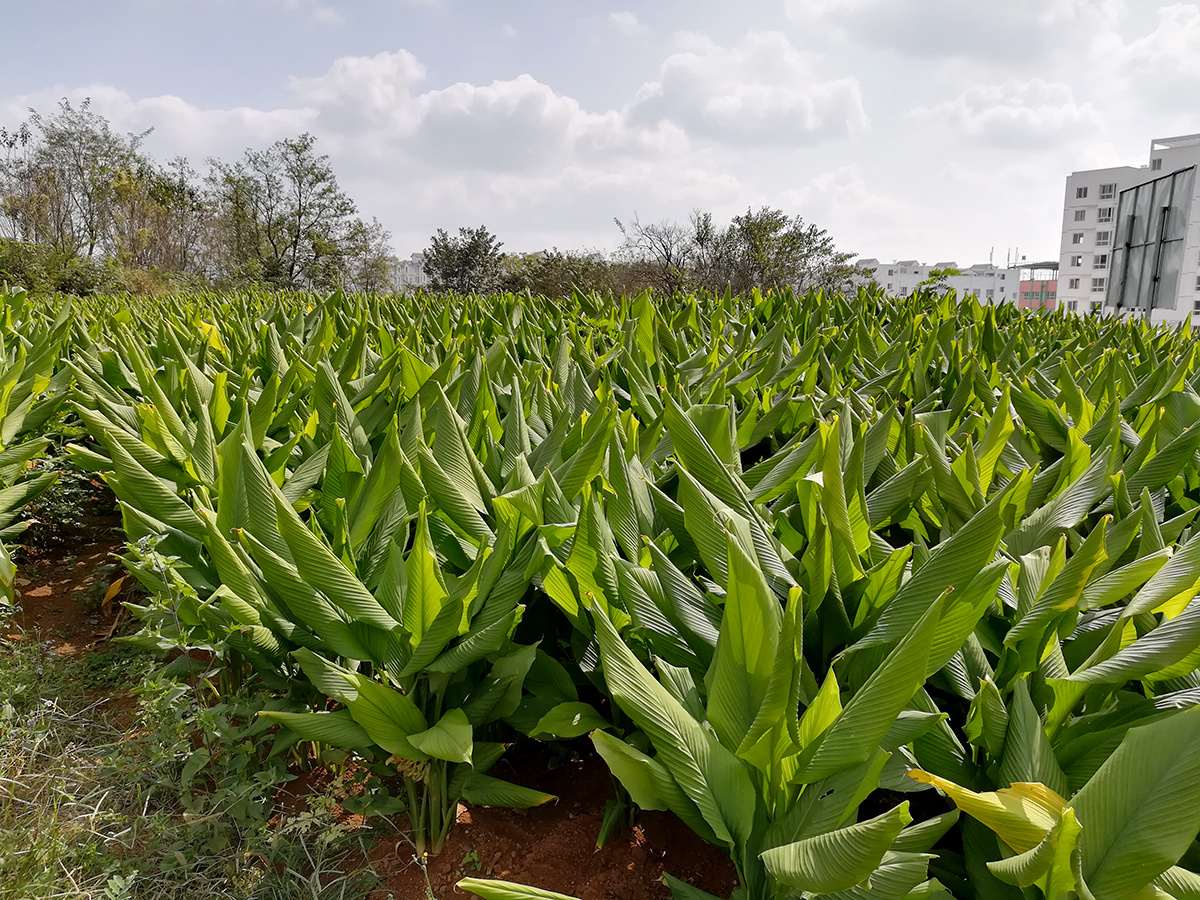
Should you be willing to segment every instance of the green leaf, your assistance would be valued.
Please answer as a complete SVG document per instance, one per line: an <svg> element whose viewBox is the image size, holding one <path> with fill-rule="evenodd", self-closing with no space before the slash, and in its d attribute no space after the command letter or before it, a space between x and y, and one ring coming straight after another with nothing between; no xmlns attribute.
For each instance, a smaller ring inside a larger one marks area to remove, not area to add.
<svg viewBox="0 0 1200 900"><path fill-rule="evenodd" d="M466 779L462 787L462 799L471 804L485 806L497 806L515 808L528 808L541 805L557 798L553 795L530 788L517 785L487 775L472 773Z"/></svg>
<svg viewBox="0 0 1200 900"><path fill-rule="evenodd" d="M663 881L668 887L671 892L672 900L721 900L721 899L701 889L680 880L665 872L663 872Z"/></svg>
<svg viewBox="0 0 1200 900"><path fill-rule="evenodd" d="M966 585L994 558L1004 529L1004 517L1013 508L1023 503L1031 485L1032 475L1025 470L1004 491L993 498L960 529L935 547L928 561L902 586L870 632L853 646L858 649L889 643L907 633L939 596L955 585Z"/></svg>
<svg viewBox="0 0 1200 900"><path fill-rule="evenodd" d="M446 712L438 722L425 731L412 734L408 738L412 745L432 758L461 763L472 763L473 733L472 727L462 709L456 708Z"/></svg>
<svg viewBox="0 0 1200 900"><path fill-rule="evenodd" d="M617 705L648 735L660 759L687 796L695 803L720 842L729 845L746 841L751 831L754 808L754 791L745 767L709 730L703 728L666 689L653 679L620 638L612 624L601 614L594 617L606 684Z"/></svg>
<svg viewBox="0 0 1200 900"><path fill-rule="evenodd" d="M1002 881L1023 888L1039 885L1045 900L1067 900L1076 896L1079 886L1072 857L1078 846L1081 829L1072 808L1066 808L1060 819L1041 842L1030 850L1004 860L988 862L988 867L994 875Z"/></svg>
<svg viewBox="0 0 1200 900"><path fill-rule="evenodd" d="M897 717L924 682L926 670L944 600L938 599L930 605L909 632L845 706L813 751L805 750L810 759L795 778L809 784L865 761L873 756Z"/></svg>
<svg viewBox="0 0 1200 900"><path fill-rule="evenodd" d="M1194 801L1200 790L1200 707L1194 707L1165 719L1129 730L1117 749L1071 801L1083 830L1081 842L1083 874L1089 888L1098 897L1130 897L1178 862L1200 831L1200 805Z"/></svg>
<svg viewBox="0 0 1200 900"><path fill-rule="evenodd" d="M279 529L291 551L300 575L355 619L388 631L399 628L398 624L383 608L357 578L333 552L305 526L291 506L276 497L276 511Z"/></svg>
<svg viewBox="0 0 1200 900"><path fill-rule="evenodd" d="M581 736L594 730L611 727L611 724L598 713L591 704L574 701L559 703L541 717L531 733L535 737L547 737L565 740Z"/></svg>
<svg viewBox="0 0 1200 900"><path fill-rule="evenodd" d="M472 893L487 900L577 900L577 898L555 892L504 881L473 878L463 878L456 884L459 889Z"/></svg>
<svg viewBox="0 0 1200 900"><path fill-rule="evenodd" d="M762 705L776 664L776 653L783 624L783 613L779 602L768 587L761 571L732 536L727 539L727 556L729 567L725 611L711 668L706 680L708 688L707 716L722 743L729 747L740 747Z"/></svg>
<svg viewBox="0 0 1200 900"><path fill-rule="evenodd" d="M259 715L274 721L296 733L301 740L325 743L344 749L360 749L370 747L373 742L368 734L353 718L347 709L328 712L294 713L271 711L260 711Z"/></svg>
<svg viewBox="0 0 1200 900"><path fill-rule="evenodd" d="M760 856L767 869L778 882L794 889L824 894L848 889L866 880L880 864L884 855L901 832L912 820L905 802L878 817L853 825L765 851Z"/></svg>

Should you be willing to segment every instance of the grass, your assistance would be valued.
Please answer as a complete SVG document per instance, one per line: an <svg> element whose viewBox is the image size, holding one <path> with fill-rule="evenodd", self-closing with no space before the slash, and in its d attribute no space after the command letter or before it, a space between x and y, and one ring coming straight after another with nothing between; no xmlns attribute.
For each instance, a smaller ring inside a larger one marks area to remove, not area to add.
<svg viewBox="0 0 1200 900"><path fill-rule="evenodd" d="M288 777L282 762L265 759L256 742L239 739L236 698L212 707L193 689L161 677L152 657L129 648L111 645L76 658L59 657L50 645L29 634L0 643L0 896L1 900L67 898L106 900L152 900L181 897L269 900L352 900L363 897L373 882L372 872L352 860L366 860L367 832L336 821L338 785L308 798L308 808L287 818L276 815L274 797ZM204 748L209 755L190 780L183 776L197 749L195 736L200 729L214 728ZM14 628L4 620L0 635Z"/></svg>

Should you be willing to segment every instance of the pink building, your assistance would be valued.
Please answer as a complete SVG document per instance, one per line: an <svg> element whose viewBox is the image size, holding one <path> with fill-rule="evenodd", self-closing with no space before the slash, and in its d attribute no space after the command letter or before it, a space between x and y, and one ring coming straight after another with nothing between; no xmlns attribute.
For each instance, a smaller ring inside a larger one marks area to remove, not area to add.
<svg viewBox="0 0 1200 900"><path fill-rule="evenodd" d="M1058 265L1057 261L1020 264L1021 278L1016 298L1018 307L1025 309L1055 309L1057 301L1058 277Z"/></svg>

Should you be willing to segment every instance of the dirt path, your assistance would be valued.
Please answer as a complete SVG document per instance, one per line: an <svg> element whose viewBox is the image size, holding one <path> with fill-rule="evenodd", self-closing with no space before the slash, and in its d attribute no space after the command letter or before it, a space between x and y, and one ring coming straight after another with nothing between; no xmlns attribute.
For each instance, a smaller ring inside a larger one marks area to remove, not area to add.
<svg viewBox="0 0 1200 900"><path fill-rule="evenodd" d="M62 656L76 657L90 650L96 643L112 636L119 619L124 613L117 596L105 604L102 600L111 579L118 570L111 555L121 547L121 540L109 538L65 554L35 551L22 554L16 581L19 609L14 621L19 630L10 635L9 639L32 638L53 642L55 651Z"/></svg>

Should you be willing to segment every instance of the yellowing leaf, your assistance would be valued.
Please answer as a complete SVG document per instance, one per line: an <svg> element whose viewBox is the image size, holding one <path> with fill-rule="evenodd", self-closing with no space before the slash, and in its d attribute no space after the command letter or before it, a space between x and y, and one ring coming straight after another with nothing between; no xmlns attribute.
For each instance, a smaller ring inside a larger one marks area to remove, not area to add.
<svg viewBox="0 0 1200 900"><path fill-rule="evenodd" d="M915 768L907 774L920 783L932 785L947 795L960 809L992 830L1014 851L1023 853L1037 846L1054 826L1068 802L1051 789L1037 783L1014 783L1011 787L994 792L977 793L931 773Z"/></svg>

